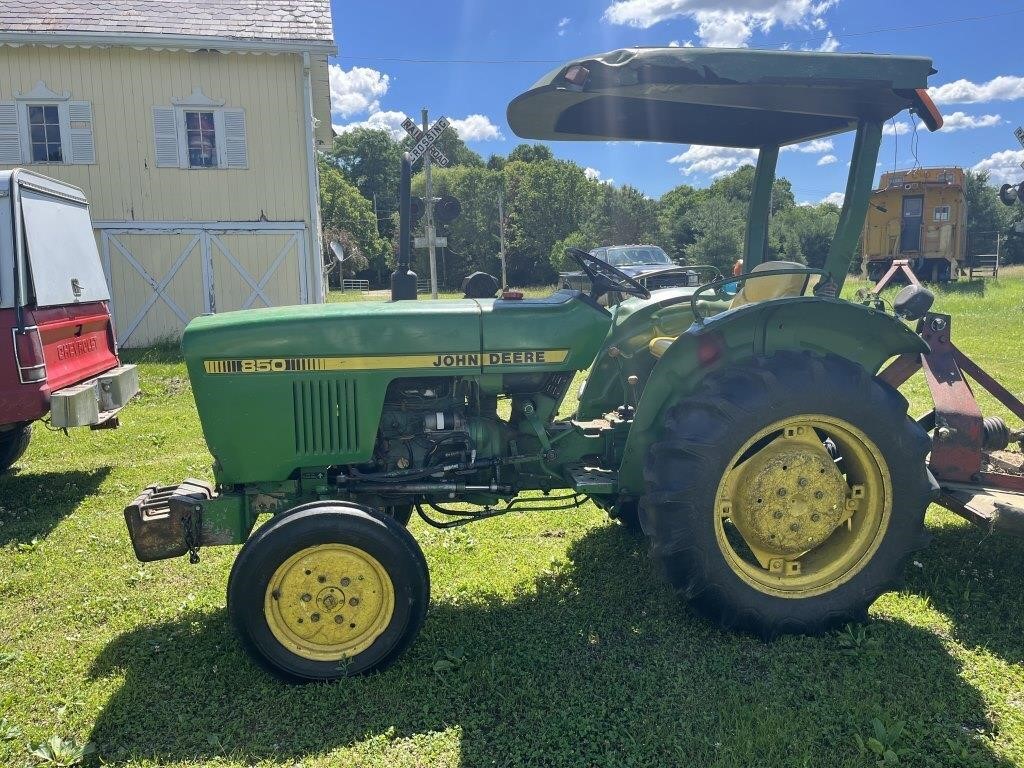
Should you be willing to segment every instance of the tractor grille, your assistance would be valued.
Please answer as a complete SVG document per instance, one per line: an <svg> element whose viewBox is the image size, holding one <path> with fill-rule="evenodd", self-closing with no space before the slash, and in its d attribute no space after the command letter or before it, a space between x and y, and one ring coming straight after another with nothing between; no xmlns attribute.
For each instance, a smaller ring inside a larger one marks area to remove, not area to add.
<svg viewBox="0 0 1024 768"><path fill-rule="evenodd" d="M314 455L344 453L358 451L359 438L356 414L356 382L350 379L318 379L295 380L293 387L295 438L295 452L300 455Z"/></svg>

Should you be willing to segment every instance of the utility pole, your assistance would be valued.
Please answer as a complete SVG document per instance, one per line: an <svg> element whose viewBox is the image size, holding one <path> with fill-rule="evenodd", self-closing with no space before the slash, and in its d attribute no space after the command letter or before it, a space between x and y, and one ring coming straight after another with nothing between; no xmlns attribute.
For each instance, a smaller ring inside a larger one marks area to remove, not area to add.
<svg viewBox="0 0 1024 768"><path fill-rule="evenodd" d="M505 247L505 221L503 209L503 193L499 190L498 197L499 229L500 247L499 256L501 264L502 280L502 286L503 290L508 288Z"/></svg>
<svg viewBox="0 0 1024 768"><path fill-rule="evenodd" d="M426 211L425 215L426 223L426 235L428 247L431 289L431 299L438 300L438 292L435 244L435 233L433 213L434 203L431 170L431 155L427 152L424 156L424 167L426 191L425 195ZM422 108L422 129L425 133L429 130L428 109Z"/></svg>

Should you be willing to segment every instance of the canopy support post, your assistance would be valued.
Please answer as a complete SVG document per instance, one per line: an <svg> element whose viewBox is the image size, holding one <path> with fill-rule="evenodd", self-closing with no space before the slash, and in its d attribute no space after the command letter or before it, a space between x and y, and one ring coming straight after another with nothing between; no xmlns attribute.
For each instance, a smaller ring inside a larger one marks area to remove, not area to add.
<svg viewBox="0 0 1024 768"><path fill-rule="evenodd" d="M779 152L779 146L766 146L759 149L748 213L744 254L744 272L748 272L764 261L767 250L767 244L772 192Z"/></svg>
<svg viewBox="0 0 1024 768"><path fill-rule="evenodd" d="M877 158L882 136L882 123L877 121L861 121L858 125L843 204L835 234L823 267L828 274L827 281L834 286L835 295L839 295L846 277L860 236L873 186Z"/></svg>

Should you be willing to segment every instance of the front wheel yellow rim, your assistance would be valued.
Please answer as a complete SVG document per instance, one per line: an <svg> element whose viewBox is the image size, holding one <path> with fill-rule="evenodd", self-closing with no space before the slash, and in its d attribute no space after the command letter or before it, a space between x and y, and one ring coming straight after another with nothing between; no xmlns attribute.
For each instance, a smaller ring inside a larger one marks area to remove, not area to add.
<svg viewBox="0 0 1024 768"><path fill-rule="evenodd" d="M823 594L850 580L869 563L884 538L891 517L893 497L892 482L887 463L877 446L865 433L845 420L819 414L806 414L777 421L753 435L732 458L718 486L715 503L715 529L717 543L731 570L745 582L763 593L786 598L804 598Z"/></svg>
<svg viewBox="0 0 1024 768"><path fill-rule="evenodd" d="M296 552L276 569L267 587L264 604L265 618L274 637L291 652L312 661L336 661L353 656L369 648L387 628L394 614L395 601L394 586L387 572L378 560L366 551L350 545L333 543L312 546Z"/></svg>

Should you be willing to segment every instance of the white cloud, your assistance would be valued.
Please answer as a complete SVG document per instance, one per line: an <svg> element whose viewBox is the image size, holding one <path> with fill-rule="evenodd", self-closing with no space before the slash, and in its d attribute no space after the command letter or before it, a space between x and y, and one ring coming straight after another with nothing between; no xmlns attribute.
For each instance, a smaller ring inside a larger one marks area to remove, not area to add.
<svg viewBox="0 0 1024 768"><path fill-rule="evenodd" d="M721 147L704 145L690 145L686 151L669 159L669 163L681 165L681 173L688 176L697 173L711 174L713 178L728 174L745 164L755 164L757 159L757 150L753 149Z"/></svg>
<svg viewBox="0 0 1024 768"><path fill-rule="evenodd" d="M679 47L690 48L694 47L692 40L687 40L681 43L677 40L673 40L669 42L668 47Z"/></svg>
<svg viewBox="0 0 1024 768"><path fill-rule="evenodd" d="M1024 98L1024 77L1016 76L998 76L987 82L978 84L965 79L961 79L950 83L928 89L928 93L936 104L957 103L982 103L999 100L1010 101Z"/></svg>
<svg viewBox="0 0 1024 768"><path fill-rule="evenodd" d="M835 155L831 154L826 154L819 158L816 164L818 166L823 166L832 164L836 163L838 159Z"/></svg>
<svg viewBox="0 0 1024 768"><path fill-rule="evenodd" d="M820 200L818 204L830 203L838 206L842 206L845 199L845 194L841 192L832 192Z"/></svg>
<svg viewBox="0 0 1024 768"><path fill-rule="evenodd" d="M564 17L560 19L557 25L558 32L556 33L560 36L564 36L571 21L570 17Z"/></svg>
<svg viewBox="0 0 1024 768"><path fill-rule="evenodd" d="M1002 119L1000 115L987 114L985 115L968 115L961 111L958 111L944 116L944 123L941 130L949 132L961 130L995 126L1001 123Z"/></svg>
<svg viewBox="0 0 1024 768"><path fill-rule="evenodd" d="M601 171L591 167L584 168L584 173L587 179L601 182L610 185L613 183L614 179L610 178L603 179Z"/></svg>
<svg viewBox="0 0 1024 768"><path fill-rule="evenodd" d="M882 135L902 135L907 133L911 130L911 126L906 121L897 121L894 123L891 121L887 121L883 126Z"/></svg>
<svg viewBox="0 0 1024 768"><path fill-rule="evenodd" d="M720 0L616 0L605 9L603 17L609 23L636 27L645 29L668 19L687 17L698 24L697 33L703 43L710 46L731 47L745 47L755 31L767 32L778 23L786 26L822 29L826 26L821 16L839 0L729 0L725 3Z"/></svg>
<svg viewBox="0 0 1024 768"><path fill-rule="evenodd" d="M669 42L668 47L680 47L680 44L678 40L673 40Z"/></svg>
<svg viewBox="0 0 1024 768"><path fill-rule="evenodd" d="M835 148L831 139L815 139L809 141L793 144L783 146L780 151L793 151L810 154L817 154L830 151Z"/></svg>
<svg viewBox="0 0 1024 768"><path fill-rule="evenodd" d="M406 113L399 111L386 111L378 110L371 113L366 119L345 124L332 125L336 133L343 133L359 128L367 128L387 131L393 139L398 140L404 137L406 133L401 124L406 118ZM449 123L463 141L476 141L503 140L504 138L499 128L484 115L474 114L462 119L450 119Z"/></svg>
<svg viewBox="0 0 1024 768"><path fill-rule="evenodd" d="M998 184L1019 182L1024 174L1020 164L1024 159L1024 149L1020 150L1006 150L994 153L973 166L972 170L976 172L988 172L991 183Z"/></svg>
<svg viewBox="0 0 1024 768"><path fill-rule="evenodd" d="M473 114L461 119L451 119L450 122L452 127L463 141L476 141L503 140L504 138L499 128L486 116L479 114Z"/></svg>
<svg viewBox="0 0 1024 768"><path fill-rule="evenodd" d="M346 117L365 112L376 112L379 108L379 100L387 93L389 86L389 76L371 68L365 67L353 67L347 71L338 65L329 65L329 77L332 113L342 117Z"/></svg>
<svg viewBox="0 0 1024 768"><path fill-rule="evenodd" d="M834 37L830 30L827 34L826 38L818 48L817 50L823 52L835 52L840 46L838 39Z"/></svg>
<svg viewBox="0 0 1024 768"><path fill-rule="evenodd" d="M357 128L366 128L387 131L395 141L407 135L401 125L406 118L405 112L397 111L376 111L369 115L367 119L340 125L338 124L333 125L334 131L339 134L351 131Z"/></svg>

